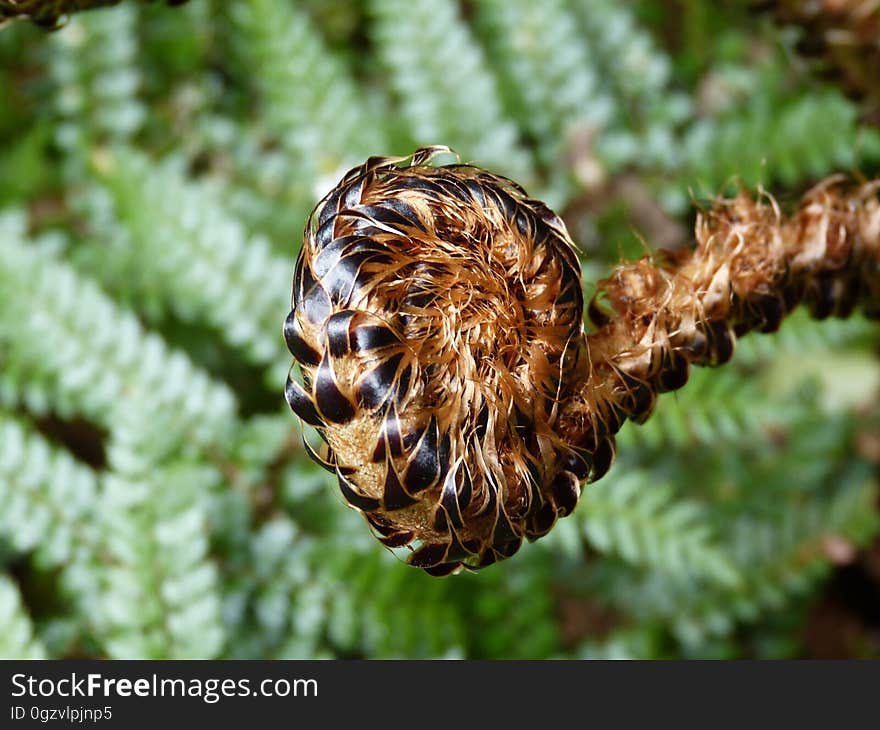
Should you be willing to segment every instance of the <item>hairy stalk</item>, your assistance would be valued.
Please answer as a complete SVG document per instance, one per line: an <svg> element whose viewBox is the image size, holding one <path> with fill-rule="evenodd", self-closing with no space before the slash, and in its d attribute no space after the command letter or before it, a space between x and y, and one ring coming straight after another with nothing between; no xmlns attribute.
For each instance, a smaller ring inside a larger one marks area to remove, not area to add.
<svg viewBox="0 0 880 730"><path fill-rule="evenodd" d="M650 415L657 394L679 388L687 382L690 365L716 366L726 363L733 355L736 339L751 331L774 332L793 308L803 302L814 318L846 317L859 306L869 318L880 319L880 181L856 186L837 176L823 182L805 195L795 215L783 217L773 199L756 200L744 191L736 199L718 201L711 210L699 216L696 228L697 247L692 251L661 254L618 267L609 278L601 282L587 312L598 330L585 338L586 359L573 394L562 409L559 428L568 442L583 448L592 456L592 479L600 477L609 467L614 444L606 438L616 432L626 418L641 422ZM610 306L610 314L601 306L604 300Z"/></svg>
<svg viewBox="0 0 880 730"><path fill-rule="evenodd" d="M392 547L415 544L408 562L438 576L487 565L516 553L523 539L538 539L575 508L584 482L599 479L613 463L615 434L626 419L647 419L658 394L684 386L691 365L721 365L732 357L736 338L752 330L771 332L802 301L816 317L847 316L858 305L869 317L880 318L880 182L854 186L834 177L807 193L797 214L785 219L771 199L756 200L746 194L720 202L698 219L695 251L660 254L618 267L601 285L587 312L598 330L585 335L578 262L563 221L513 182L469 165L432 166L431 161L449 148L423 148L409 158L373 158L351 172L315 207L294 274L293 308L285 325L285 337L302 376L291 373L285 394L292 409L321 434L327 445L313 457L336 475L344 499L365 516L381 541Z"/></svg>

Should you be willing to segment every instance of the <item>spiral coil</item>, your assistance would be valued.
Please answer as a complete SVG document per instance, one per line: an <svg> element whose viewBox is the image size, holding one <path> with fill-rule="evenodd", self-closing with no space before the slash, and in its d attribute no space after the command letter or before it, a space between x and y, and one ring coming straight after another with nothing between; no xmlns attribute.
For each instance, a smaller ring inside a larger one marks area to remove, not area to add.
<svg viewBox="0 0 880 730"><path fill-rule="evenodd" d="M429 166L432 159L449 148L435 147L418 150L411 158L374 158L349 173L312 213L296 268L293 309L285 324L285 338L302 371L302 382L289 378L286 398L295 412L320 431L328 446L319 459L336 474L344 498L363 513L386 545L399 546L419 541L408 562L436 574L451 573L465 564L478 568L515 553L523 537L538 537L576 506L583 474L565 469L567 448L553 428L565 390L579 364L583 305L577 256L561 219L510 181L468 165Z"/></svg>
<svg viewBox="0 0 880 730"><path fill-rule="evenodd" d="M303 440L310 455L334 474L347 504L362 512L382 542L391 547L411 546L408 562L437 576L485 566L514 554L524 538L538 539L575 508L584 482L604 476L615 457L614 435L626 420L645 421L659 395L685 384L691 365L718 366L732 358L737 338L752 330L772 332L798 303L806 303L814 317L847 316L858 306L869 316L880 317L880 204L877 183L855 186L833 178L807 193L797 214L786 220L771 199L756 200L746 194L718 204L698 220L696 250L661 254L617 267L587 307L596 331L585 335L578 258L561 218L509 180L463 164L431 165L450 149L430 146L406 158L372 158L351 172L319 203L309 220L294 275L293 307L284 326L285 340L300 369L289 376L285 392L290 407L326 441L320 453Z"/></svg>

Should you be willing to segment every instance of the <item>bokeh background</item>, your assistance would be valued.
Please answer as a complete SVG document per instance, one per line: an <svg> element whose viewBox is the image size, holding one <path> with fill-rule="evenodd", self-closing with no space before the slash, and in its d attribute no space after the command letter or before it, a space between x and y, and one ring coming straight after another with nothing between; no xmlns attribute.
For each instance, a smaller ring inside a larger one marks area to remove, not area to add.
<svg viewBox="0 0 880 730"><path fill-rule="evenodd" d="M592 0L192 0L179 8L133 2L75 15L51 33L22 20L0 28L0 657L471 657L880 657L880 553L878 507L880 329L860 317L816 323L796 314L778 335L747 337L729 367L696 372L683 392L664 396L648 424L623 428L616 466L547 537L488 570L439 580L408 567L374 540L361 517L345 507L332 479L302 453L299 421L283 406L283 383L291 361L281 336L302 229L310 209L347 169L374 154L407 154L421 144L449 144L468 160L514 178L561 213L580 247L586 290L620 260L689 244L696 210L720 193L764 185L785 208L818 179L837 171L874 176L880 169L880 137L874 108L823 55L822 37L741 3Z"/></svg>

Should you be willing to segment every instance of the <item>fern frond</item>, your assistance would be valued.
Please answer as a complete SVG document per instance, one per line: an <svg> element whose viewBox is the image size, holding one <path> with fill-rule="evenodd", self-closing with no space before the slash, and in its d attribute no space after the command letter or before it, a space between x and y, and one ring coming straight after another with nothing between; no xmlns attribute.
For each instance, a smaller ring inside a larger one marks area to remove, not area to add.
<svg viewBox="0 0 880 730"><path fill-rule="evenodd" d="M762 658L806 654L802 643L812 606L825 605L823 582L880 535L874 433L880 391L877 324L860 314L814 322L801 307L778 334L743 338L725 369L693 368L686 388L662 395L644 426L626 422L618 437L618 465L604 480L583 488L579 507L536 544L514 551L500 519L491 535L507 559L484 569L438 580L403 565L411 547L378 546L333 479L305 456L300 428L280 397L289 358L282 349L295 258L310 209L348 169L371 155L407 154L416 144L448 144L469 161L519 182L559 214L585 254L565 266L573 279L603 280L594 289L611 321L588 334L583 411L546 413L553 423L616 430L624 418L645 418L658 393L685 378L679 354L712 365L729 354L732 332L667 317L667 296L653 297L638 279L615 290L606 272L616 262L647 254L645 241L675 247L685 239L694 199L705 202L700 249L738 258L731 282L765 268L766 242L750 240L783 221L794 242L813 215L786 216L799 193L835 170L857 183L878 175L880 137L870 101L845 99L844 92L876 86L855 48L876 45L870 31L875 0L851 0L858 36L829 34L823 15L817 49L856 84L809 74L796 33L759 20L740 7L683 2L681 17L670 20L667 3L605 0L191 0L176 11L149 0L0 0L0 657L200 658ZM599 474L610 455L604 431L581 432L593 465L556 451L545 430L520 408L535 389L513 389L516 407L493 419L524 441L527 458L503 461L499 472L508 486L521 474L523 494L532 494L535 467L561 459L579 481L584 468ZM833 216L816 224L852 238L860 275L857 297L873 317L875 189L829 184L806 204ZM820 315L828 297L847 314L848 271L829 284L811 265L779 304L786 312L808 282L806 301ZM72 16L51 34L26 22L5 23L9 10L118 5ZM633 353L624 363L605 358L595 333L651 301L629 321L643 336L606 353ZM714 303L738 308L735 335L750 326L773 329L774 302L722 296ZM433 449L430 427L400 481L418 483L447 452L442 438ZM473 319L480 338L494 313L503 337L518 315L491 300ZM698 277L692 268L696 320L721 321L707 311L705 293L727 276ZM326 371L305 385L322 420L334 408ZM517 280L530 295L570 306L577 290ZM567 513L576 486L568 477L540 479ZM774 190L753 208L744 195L726 205L716 199L743 184ZM488 455L505 448L480 421L463 429ZM471 471L470 502L463 481L458 508L475 508L488 462ZM566 370L570 347L558 359L533 346L527 366ZM686 251L644 259L660 265L658 285L668 281ZM564 409L570 400L552 381L534 404ZM509 347L493 337L475 351L475 363ZM795 269L781 259L769 287L786 286ZM506 195L476 207L507 218ZM449 204L449 220L463 216L467 194ZM428 185L417 219L439 202ZM375 211L375 224L398 226L394 212ZM491 390L486 379L464 377L464 389ZM361 407L364 381L354 378L350 399ZM307 346L329 342L314 321ZM379 274L389 237L377 233ZM876 653L873 635L862 633L859 648ZM523 217L511 217L510 235L522 233ZM436 238L445 249L454 237L444 228ZM522 341L536 343L533 326L522 328ZM425 513L440 531L440 512Z"/></svg>
<svg viewBox="0 0 880 730"><path fill-rule="evenodd" d="M225 640L216 567L208 558L209 539L204 496L210 489L215 477L210 471L184 464L166 464L145 474L108 475L101 519L108 562L102 571L101 602L97 622L101 630L101 639L109 655L118 658L211 658L219 655Z"/></svg>
<svg viewBox="0 0 880 730"><path fill-rule="evenodd" d="M468 162L472 160L526 183L534 178L531 159L519 142L515 124L504 116L497 82L489 69L483 52L452 0L371 0L368 6L373 19L369 30L379 56L390 77L390 81L413 140L420 145L443 143L455 148Z"/></svg>
<svg viewBox="0 0 880 730"><path fill-rule="evenodd" d="M779 611L795 597L803 595L831 570L831 565L826 554L825 541L832 537L845 540L856 545L864 544L877 531L880 521L872 506L877 498L877 484L867 478L866 469L860 465L840 475L836 490L830 498L809 500L804 505L790 504L777 519L757 520L745 517L731 524L724 541L731 546L730 554L746 579L741 591L720 595L713 601L702 603L691 616L686 610L675 623L675 631L684 638L693 641L692 633L727 631L738 621L752 622L765 611Z"/></svg>
<svg viewBox="0 0 880 730"><path fill-rule="evenodd" d="M125 410L136 412L149 403L171 407L177 434L185 432L194 444L220 440L233 421L237 401L227 387L212 380L180 352L170 350L159 336L146 332L133 314L121 309L91 281L83 277L48 249L25 240L23 220L14 214L0 217L0 319L0 360L7 391L17 392L36 413L54 411L65 416L80 414L112 429Z"/></svg>
<svg viewBox="0 0 880 730"><path fill-rule="evenodd" d="M79 636L90 630L98 601L98 583L96 567L100 560L100 532L94 516L100 509L101 493L97 476L91 469L75 461L67 452L52 445L17 419L0 411L0 538L17 554L32 553L31 564L40 572L58 571L60 587L70 608L68 634Z"/></svg>
<svg viewBox="0 0 880 730"><path fill-rule="evenodd" d="M53 446L16 419L0 411L0 535L19 553L39 549L41 563L53 567L75 562L81 557L82 548L93 549L97 536L89 518L95 512L99 494L96 475L87 467L78 463L67 453Z"/></svg>
<svg viewBox="0 0 880 730"><path fill-rule="evenodd" d="M246 121L220 114L205 112L199 116L192 134L187 137L188 145L185 151L188 159L209 159L214 173L203 182L222 182L223 196L228 213L240 221L250 231L259 232L268 236L274 250L286 256L290 253L290 242L297 242L301 236L303 224L320 194L303 185L298 166L291 163L289 154L280 146L266 144L265 133L259 123Z"/></svg>
<svg viewBox="0 0 880 730"><path fill-rule="evenodd" d="M597 51L593 62L610 84L623 114L624 126L603 143L607 155L619 157L618 164L633 163L641 167L658 167L670 170L679 163L677 130L692 112L693 102L685 92L673 88L671 75L672 65L670 57L658 47L648 32L638 24L630 6L611 0L594 0L589 3L573 0L570 5L586 36Z"/></svg>
<svg viewBox="0 0 880 730"><path fill-rule="evenodd" d="M770 337L759 337L745 338L738 342L735 360L737 366L747 369L764 366L780 356L807 356L818 358L835 352L867 345L876 340L878 336L876 324L857 312L847 319L831 319L819 322L810 318L807 311L800 309L792 313L781 330Z"/></svg>
<svg viewBox="0 0 880 730"><path fill-rule="evenodd" d="M677 496L670 486L657 483L656 474L632 469L616 478L613 472L606 480L588 487L586 508L581 512L584 535L592 545L602 553L619 556L630 564L652 568L661 572L702 578L709 582L732 587L741 582L739 571L721 549L708 523L704 505Z"/></svg>
<svg viewBox="0 0 880 730"><path fill-rule="evenodd" d="M650 626L638 630L631 627L615 629L607 636L600 639L593 639L582 642L575 651L575 657L579 659L604 660L643 660L653 658L664 658L660 654L658 645L657 628Z"/></svg>
<svg viewBox="0 0 880 730"><path fill-rule="evenodd" d="M595 567L588 583L616 607L640 624L656 622L666 626L684 647L697 648L713 637L730 635L738 625L753 622L769 613L779 611L814 586L831 568L825 553L825 541L832 536L860 545L878 530L878 516L871 506L877 495L877 484L868 479L865 467L857 464L834 477L835 491L829 496L804 496L799 500L789 500L783 509L768 515L743 510L740 517L718 527L719 547L743 580L736 587L725 587L681 574L636 570L620 562L607 561Z"/></svg>
<svg viewBox="0 0 880 730"><path fill-rule="evenodd" d="M619 113L616 102L602 82L591 45L578 31L574 18L561 0L555 0L538 5L525 1L481 0L476 4L477 26L486 43L512 113L533 138L540 141L539 158L551 174L569 170L568 160L577 146L591 146Z"/></svg>
<svg viewBox="0 0 880 730"><path fill-rule="evenodd" d="M45 648L39 640L35 637L31 620L24 607L16 584L6 574L0 574L0 626L4 627L0 634L0 656L4 659L45 659L47 655Z"/></svg>
<svg viewBox="0 0 880 730"><path fill-rule="evenodd" d="M300 183L314 198L321 195L325 186L322 181L333 180L360 159L386 147L381 127L373 121L371 112L344 63L328 50L319 32L305 12L282 0L249 0L232 5L228 11L233 27L233 43L246 68L253 69L246 79L260 94L267 124L289 152Z"/></svg>
<svg viewBox="0 0 880 730"><path fill-rule="evenodd" d="M626 424L619 434L621 449L631 454L640 463L647 463L653 456L670 449L682 450L685 460L690 449L702 447L716 449L726 448L733 443L756 442L759 436L773 430L784 429L803 416L804 410L811 405L796 393L784 398L773 398L756 378L744 380L742 372L697 370L693 373L686 389L674 396L661 396L652 417L644 424Z"/></svg>
<svg viewBox="0 0 880 730"><path fill-rule="evenodd" d="M288 367L282 356L283 342L279 328L289 306L286 293L293 270L288 262L273 254L265 237L248 235L240 223L225 212L219 192L207 185L188 182L174 158L156 165L134 150L120 148L99 160L101 179L110 194L123 231L110 225L105 240L93 254L109 285L134 286L135 307L142 298L153 304L147 309L155 315L168 308L184 321L210 323L220 338L241 351L249 361L262 365L276 364L272 379L273 384L283 382Z"/></svg>
<svg viewBox="0 0 880 730"><path fill-rule="evenodd" d="M775 91L762 91L759 85L759 92L751 98L747 108L732 111L718 119L701 119L689 129L682 142L684 160L698 196L712 196L735 176L750 186L778 181L790 186L800 179L818 179L838 169L849 169L858 161L858 149L866 146L859 143L858 108L837 92L831 90L788 98L779 98Z"/></svg>
<svg viewBox="0 0 880 730"><path fill-rule="evenodd" d="M47 54L51 77L54 82L53 98L55 109L61 120L56 126L56 139L64 150L73 150L90 142L106 142L130 139L142 128L146 118L146 108L138 96L143 77L137 63L139 44L136 27L137 8L126 5L111 12L87 13L72 19L50 38L51 52Z"/></svg>

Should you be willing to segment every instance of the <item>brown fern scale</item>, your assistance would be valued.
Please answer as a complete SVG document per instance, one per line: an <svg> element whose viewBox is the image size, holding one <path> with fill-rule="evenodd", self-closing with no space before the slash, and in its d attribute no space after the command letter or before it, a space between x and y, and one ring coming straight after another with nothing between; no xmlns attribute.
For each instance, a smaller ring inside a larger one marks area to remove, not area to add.
<svg viewBox="0 0 880 730"><path fill-rule="evenodd" d="M856 306L880 316L880 210L874 185L849 189L833 180L809 193L796 217L784 220L771 201L755 201L745 195L719 204L697 226L698 249L619 267L588 308L597 330L585 335L578 259L562 220L511 181L468 165L431 166L432 159L449 148L432 146L405 158L373 158L348 173L311 215L294 275L293 308L285 324L285 337L302 377L289 376L285 394L292 409L326 440L320 455L305 443L312 456L335 474L346 502L363 513L381 541L392 547L411 545L410 563L438 576L487 565L514 554L524 538L537 539L576 507L582 483L602 477L614 458L614 435L626 418L642 421L651 411L657 394L684 385L690 364L717 365L731 358L736 337L750 330L772 331L799 301L806 301L816 316L846 315Z"/></svg>

